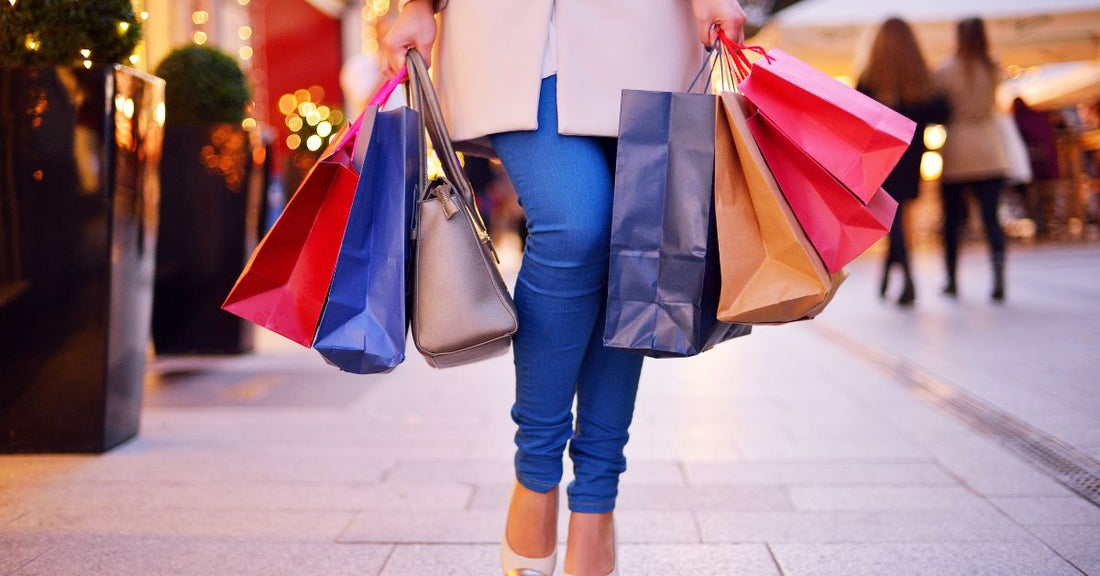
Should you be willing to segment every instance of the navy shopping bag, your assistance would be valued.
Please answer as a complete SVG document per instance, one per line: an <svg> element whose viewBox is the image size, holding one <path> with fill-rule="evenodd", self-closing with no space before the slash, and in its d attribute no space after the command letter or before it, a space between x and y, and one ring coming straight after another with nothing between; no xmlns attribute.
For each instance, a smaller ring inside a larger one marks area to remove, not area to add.
<svg viewBox="0 0 1100 576"><path fill-rule="evenodd" d="M652 357L683 357L698 354L725 340L749 334L750 326L719 322L716 317L721 285L714 206L714 160L717 101L713 95L623 90L620 129L616 163L607 308L604 346L636 351Z"/></svg>
<svg viewBox="0 0 1100 576"><path fill-rule="evenodd" d="M328 296L313 346L331 364L345 371L363 374L390 371L404 360L408 312L406 308L412 252L410 233L420 166L419 122L417 112L405 106L389 111L380 111L376 114Z"/></svg>

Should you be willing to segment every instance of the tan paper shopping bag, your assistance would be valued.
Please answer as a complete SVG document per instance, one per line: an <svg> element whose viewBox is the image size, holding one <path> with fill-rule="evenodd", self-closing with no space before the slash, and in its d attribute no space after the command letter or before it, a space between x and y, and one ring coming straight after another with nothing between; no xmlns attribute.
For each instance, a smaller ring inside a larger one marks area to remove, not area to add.
<svg viewBox="0 0 1100 576"><path fill-rule="evenodd" d="M747 124L748 106L743 96L737 93L723 93L716 126L715 186L717 226L722 280L722 286L717 316L720 321L753 324L780 324L814 317L827 305L843 277L842 273L830 275L792 212L752 136Z"/></svg>

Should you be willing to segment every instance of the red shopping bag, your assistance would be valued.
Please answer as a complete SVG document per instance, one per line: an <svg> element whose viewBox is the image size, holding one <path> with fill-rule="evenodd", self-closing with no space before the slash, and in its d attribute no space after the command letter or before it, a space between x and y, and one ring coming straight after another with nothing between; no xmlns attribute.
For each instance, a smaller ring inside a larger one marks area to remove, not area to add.
<svg viewBox="0 0 1100 576"><path fill-rule="evenodd" d="M873 99L841 83L779 49L770 49L765 57L753 63L747 78L740 85L740 89L753 104L767 115L778 129L865 203L870 203L907 148L914 134L915 123ZM731 50L742 48L729 43Z"/></svg>
<svg viewBox="0 0 1100 576"><path fill-rule="evenodd" d="M830 273L836 273L887 233L897 209L897 202L882 189L877 189L865 204L794 141L786 136L766 114L758 110L748 121L749 128L791 209Z"/></svg>
<svg viewBox="0 0 1100 576"><path fill-rule="evenodd" d="M358 180L353 164L353 147L364 118L360 117L352 126L344 131L324 153L319 161L308 173L279 218L257 247L222 307L229 312L273 331L308 348L312 343L329 288Z"/></svg>

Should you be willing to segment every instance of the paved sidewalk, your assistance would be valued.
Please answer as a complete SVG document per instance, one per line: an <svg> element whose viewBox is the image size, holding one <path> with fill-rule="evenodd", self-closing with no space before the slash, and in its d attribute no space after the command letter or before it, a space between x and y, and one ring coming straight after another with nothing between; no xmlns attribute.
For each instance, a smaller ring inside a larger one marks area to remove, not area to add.
<svg viewBox="0 0 1100 576"><path fill-rule="evenodd" d="M1008 306L986 304L985 260L968 252L960 303L943 302L933 288L940 277L933 261L925 261L918 309L904 313L876 300L877 262L860 261L834 306L816 322L766 329L690 360L646 361L618 512L623 575L1100 575L1100 510L1005 448L913 392L863 350L903 359L1096 456L1098 291L1100 248L1031 249L1014 254ZM340 374L314 355L275 338L263 337L260 354L240 359L161 359L148 389L142 433L136 440L104 456L0 456L0 575L493 575L511 479L511 358L445 371L430 370L415 354L393 374L369 377Z"/></svg>

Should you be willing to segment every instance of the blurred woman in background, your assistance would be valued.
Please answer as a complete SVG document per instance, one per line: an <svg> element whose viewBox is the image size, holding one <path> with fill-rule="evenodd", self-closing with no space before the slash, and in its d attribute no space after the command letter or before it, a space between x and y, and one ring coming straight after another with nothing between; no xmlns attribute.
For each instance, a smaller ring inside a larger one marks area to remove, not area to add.
<svg viewBox="0 0 1100 576"><path fill-rule="evenodd" d="M952 112L947 127L947 140L944 147L943 188L944 233L947 279L944 293L953 297L957 295L957 268L959 233L966 220L966 191L973 193L979 201L982 220L990 247L993 271L992 300L999 302L1005 298L1005 235L998 219L997 210L1008 167L1007 155L994 122L994 98L1000 75L999 68L990 55L985 26L981 19L969 18L957 24L957 51L934 75L936 85L947 97Z"/></svg>
<svg viewBox="0 0 1100 576"><path fill-rule="evenodd" d="M904 276L904 285L897 303L903 306L912 305L915 299L915 291L904 224L907 205L919 195L920 165L924 151L923 132L929 123L946 123L948 114L948 104L944 96L935 89L930 72L910 26L900 18L891 18L884 22L876 35L867 64L859 79L858 89L917 123L915 135L909 147L885 183L884 188L900 203L888 237L889 249L885 261L880 293L886 297L891 269L896 265L901 268Z"/></svg>

